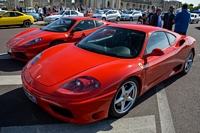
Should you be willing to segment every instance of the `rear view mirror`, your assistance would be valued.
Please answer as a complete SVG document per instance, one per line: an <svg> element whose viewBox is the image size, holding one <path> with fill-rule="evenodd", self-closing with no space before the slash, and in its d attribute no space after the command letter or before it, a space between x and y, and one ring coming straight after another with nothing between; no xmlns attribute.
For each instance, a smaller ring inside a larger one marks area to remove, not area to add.
<svg viewBox="0 0 200 133"><path fill-rule="evenodd" d="M78 31L82 31L82 28L78 27L76 28L73 29L73 31L72 29L70 33L73 33Z"/></svg>

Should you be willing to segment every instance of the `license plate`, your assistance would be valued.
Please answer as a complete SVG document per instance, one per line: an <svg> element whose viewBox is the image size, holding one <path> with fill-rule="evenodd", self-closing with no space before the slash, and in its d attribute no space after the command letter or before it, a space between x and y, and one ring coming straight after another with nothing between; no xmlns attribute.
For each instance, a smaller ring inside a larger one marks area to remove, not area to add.
<svg viewBox="0 0 200 133"><path fill-rule="evenodd" d="M11 48L7 48L7 51L10 53L12 53L12 49Z"/></svg>
<svg viewBox="0 0 200 133"><path fill-rule="evenodd" d="M33 102L37 104L37 101L36 97L27 92L23 86L23 90L24 90L26 96Z"/></svg>

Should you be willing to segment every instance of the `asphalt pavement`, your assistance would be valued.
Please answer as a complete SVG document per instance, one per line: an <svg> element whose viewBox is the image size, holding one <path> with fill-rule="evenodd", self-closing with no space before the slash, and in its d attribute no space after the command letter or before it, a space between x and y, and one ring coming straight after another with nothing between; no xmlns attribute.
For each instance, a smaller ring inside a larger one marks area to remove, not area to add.
<svg viewBox="0 0 200 133"><path fill-rule="evenodd" d="M123 133L188 133L196 133L200 132L200 87L200 73L200 39L199 35L200 31L200 24L191 24L189 28L188 35L193 36L197 41L197 48L194 62L190 71L187 75L183 76L179 74L172 77L170 79L166 80L150 90L137 100L136 104L132 110L125 116L119 119L115 119L111 117L101 121L84 125L77 125L66 123L55 118L48 114L35 104L30 101L25 95L22 88L20 74L21 74L21 70L26 63L15 60L8 56L6 52L6 42L16 34L26 29L27 28L0 28L0 105L0 133L41 133L55 133L59 132L68 133ZM38 22L31 27L42 27L43 23ZM119 23L136 23L134 22L129 22L123 21Z"/></svg>

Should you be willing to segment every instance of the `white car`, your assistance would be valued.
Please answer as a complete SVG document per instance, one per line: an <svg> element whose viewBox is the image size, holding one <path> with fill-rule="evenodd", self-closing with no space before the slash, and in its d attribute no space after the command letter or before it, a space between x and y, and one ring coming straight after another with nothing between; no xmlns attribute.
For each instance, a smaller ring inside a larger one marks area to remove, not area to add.
<svg viewBox="0 0 200 133"><path fill-rule="evenodd" d="M92 17L95 18L96 18L108 21L120 21L121 17L121 13L120 15L119 11L115 10L110 10L107 9L103 10L98 10L94 13Z"/></svg>
<svg viewBox="0 0 200 133"><path fill-rule="evenodd" d="M142 15L141 11L129 11L127 12L122 14L121 16L121 20L127 20L131 21L136 20L140 17L138 16L142 16Z"/></svg>
<svg viewBox="0 0 200 133"><path fill-rule="evenodd" d="M44 22L50 23L62 17L63 16L71 17L74 16L82 16L83 18L84 14L79 12L75 10L64 10L66 11L61 11L56 15L48 16L44 18Z"/></svg>
<svg viewBox="0 0 200 133"><path fill-rule="evenodd" d="M191 18L190 22L191 24L194 23L198 24L199 20L199 14L193 13L191 13Z"/></svg>

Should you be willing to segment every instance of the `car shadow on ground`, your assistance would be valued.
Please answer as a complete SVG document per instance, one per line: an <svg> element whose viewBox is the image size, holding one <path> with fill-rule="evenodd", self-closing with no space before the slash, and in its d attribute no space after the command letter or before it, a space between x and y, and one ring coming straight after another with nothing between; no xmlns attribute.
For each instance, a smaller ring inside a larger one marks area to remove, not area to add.
<svg viewBox="0 0 200 133"><path fill-rule="evenodd" d="M200 30L200 27L194 27L198 30Z"/></svg>
<svg viewBox="0 0 200 133"><path fill-rule="evenodd" d="M1 59L0 62L0 71L5 72L10 72L22 70L22 69L26 64L26 62L19 61L14 59ZM6 55L0 55L0 58L4 56ZM8 56L7 54L6 56Z"/></svg>
<svg viewBox="0 0 200 133"><path fill-rule="evenodd" d="M164 89L168 86L172 84L173 82L177 82L175 81L177 80L184 76L184 75L180 73L178 74L177 74L165 80L166 81L160 82L164 84L164 87L163 88L157 87L156 88L157 85L146 92L145 94L138 98L134 106L132 107L134 108L146 100L154 95L160 91Z"/></svg>
<svg viewBox="0 0 200 133"><path fill-rule="evenodd" d="M40 125L55 124L53 125L59 124L62 128L61 124L62 125L68 128L77 133L78 133L77 130L82 131L90 132L90 128L93 132L104 131L108 131L112 129L112 124L119 119L114 118L110 116L106 119L101 121L89 124L82 125L78 125L66 123L57 119L50 115L41 108L34 103L29 100L24 93L23 88L19 87L6 93L1 95L0 98L0 106L5 108L0 110L0 116L1 120L0 123L0 127L17 126L27 126ZM148 91L138 99L136 103L133 108L137 107L140 104L157 93L157 92L162 90L156 90L156 87L154 87ZM178 74L168 79L163 82L165 86L163 89L177 80L183 76L182 74Z"/></svg>
<svg viewBox="0 0 200 133"><path fill-rule="evenodd" d="M11 29L22 28L27 29L27 28L19 26L3 26L5 27L0 27L0 31L2 29Z"/></svg>

